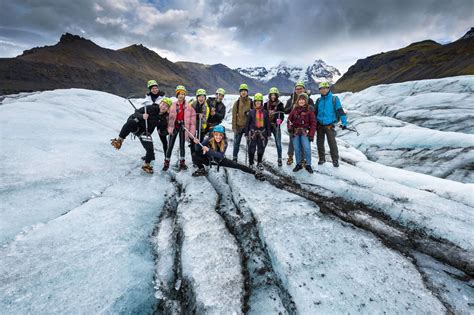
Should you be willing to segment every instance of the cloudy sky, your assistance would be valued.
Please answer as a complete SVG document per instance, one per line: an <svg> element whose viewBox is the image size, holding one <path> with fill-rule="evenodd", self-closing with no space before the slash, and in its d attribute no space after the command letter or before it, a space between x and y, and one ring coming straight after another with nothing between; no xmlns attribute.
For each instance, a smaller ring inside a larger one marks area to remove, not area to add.
<svg viewBox="0 0 474 315"><path fill-rule="evenodd" d="M175 0L0 0L0 57L13 57L32 47L55 44L62 33L68 32L88 38L104 47L115 49L140 43L173 61L184 60L211 64L222 63L232 67L261 66L271 66L283 61L297 65L310 65L315 59L320 58L344 71L358 59L380 52L400 48L416 41L432 39L445 44L462 36L474 23L474 0L399 0L395 1L381 0L329 0L325 1L313 0L274 1L262 0L197 0L193 1Z"/></svg>

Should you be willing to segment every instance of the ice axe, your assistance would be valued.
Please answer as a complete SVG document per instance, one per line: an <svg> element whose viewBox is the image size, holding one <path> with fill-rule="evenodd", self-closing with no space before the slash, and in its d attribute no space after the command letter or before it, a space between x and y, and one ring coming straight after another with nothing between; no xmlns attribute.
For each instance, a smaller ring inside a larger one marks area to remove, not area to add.
<svg viewBox="0 0 474 315"><path fill-rule="evenodd" d="M359 132L357 130L353 125L351 129L351 127L347 127L346 125L345 129L344 126L340 125L340 128L344 129L343 130L347 130L353 132L355 132L357 136L360 136Z"/></svg>
<svg viewBox="0 0 474 315"><path fill-rule="evenodd" d="M153 140L151 136L148 131L148 123L147 119L145 119L145 123L146 133L139 136L139 137L142 141L149 142L153 142ZM138 110L131 100L129 99L131 98L127 98L128 101L135 110L136 113ZM146 105L144 106L145 114L147 114L147 110Z"/></svg>
<svg viewBox="0 0 474 315"><path fill-rule="evenodd" d="M185 131L191 136L193 140L197 139L186 127L182 126ZM202 147L204 147L201 142L200 143L198 139L198 144Z"/></svg>

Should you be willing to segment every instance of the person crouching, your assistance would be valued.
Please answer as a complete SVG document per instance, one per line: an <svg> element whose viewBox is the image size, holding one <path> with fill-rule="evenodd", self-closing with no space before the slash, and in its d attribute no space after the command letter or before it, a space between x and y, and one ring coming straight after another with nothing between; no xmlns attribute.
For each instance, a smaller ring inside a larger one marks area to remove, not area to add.
<svg viewBox="0 0 474 315"><path fill-rule="evenodd" d="M192 156L193 162L198 168L192 175L193 177L204 176L208 174L203 165L209 165L214 164L218 167L225 167L237 169L250 174L254 174L256 179L260 180L264 180L264 176L260 173L246 166L225 158L225 153L227 149L227 143L225 133L225 127L218 125L212 129L211 136L205 139L202 143L196 138L194 138L195 147L195 151Z"/></svg>

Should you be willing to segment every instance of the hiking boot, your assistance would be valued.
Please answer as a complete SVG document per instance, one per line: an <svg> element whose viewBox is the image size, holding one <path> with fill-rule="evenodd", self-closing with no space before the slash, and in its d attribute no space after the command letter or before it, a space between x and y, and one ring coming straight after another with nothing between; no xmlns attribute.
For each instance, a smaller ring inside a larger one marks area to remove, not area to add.
<svg viewBox="0 0 474 315"><path fill-rule="evenodd" d="M192 173L192 175L193 177L206 176L208 175L208 173L204 168L200 168L202 169L199 169Z"/></svg>
<svg viewBox="0 0 474 315"><path fill-rule="evenodd" d="M280 157L277 162L278 163L278 167L281 167L282 165L282 160Z"/></svg>
<svg viewBox="0 0 474 315"><path fill-rule="evenodd" d="M262 163L258 163L257 166L257 168L261 173L264 169L264 167Z"/></svg>
<svg viewBox="0 0 474 315"><path fill-rule="evenodd" d="M323 160L319 160L318 163L318 165L322 165L327 161Z"/></svg>
<svg viewBox="0 0 474 315"><path fill-rule="evenodd" d="M303 167L302 168L301 164L297 164L293 170L293 172L295 172L300 171Z"/></svg>
<svg viewBox="0 0 474 315"><path fill-rule="evenodd" d="M254 176L256 177L254 178L260 181L265 181L265 177L262 173L258 172L256 172Z"/></svg>
<svg viewBox="0 0 474 315"><path fill-rule="evenodd" d="M249 168L253 170L255 170L255 168L254 164L249 164Z"/></svg>
<svg viewBox="0 0 474 315"><path fill-rule="evenodd" d="M315 173L314 172L311 166L312 165L306 165L305 169L311 174Z"/></svg>
<svg viewBox="0 0 474 315"><path fill-rule="evenodd" d="M188 168L189 167L185 164L185 160L181 160L179 164L179 168L180 172L182 170L187 170Z"/></svg>
<svg viewBox="0 0 474 315"><path fill-rule="evenodd" d="M167 171L168 170L170 165L170 161L169 160L165 160L164 163L162 170L165 171Z"/></svg>
<svg viewBox="0 0 474 315"><path fill-rule="evenodd" d="M333 161L333 166L335 167L339 167L339 163L338 160L334 160L336 161Z"/></svg>
<svg viewBox="0 0 474 315"><path fill-rule="evenodd" d="M292 165L293 163L293 155L288 155L287 161L287 165Z"/></svg>
<svg viewBox="0 0 474 315"><path fill-rule="evenodd" d="M119 137L120 138L111 139L111 145L117 150L119 150L121 148L123 141L123 139Z"/></svg>
<svg viewBox="0 0 474 315"><path fill-rule="evenodd" d="M149 174L153 174L154 173L152 165L148 164L150 163L145 163L142 167L142 168L145 172Z"/></svg>

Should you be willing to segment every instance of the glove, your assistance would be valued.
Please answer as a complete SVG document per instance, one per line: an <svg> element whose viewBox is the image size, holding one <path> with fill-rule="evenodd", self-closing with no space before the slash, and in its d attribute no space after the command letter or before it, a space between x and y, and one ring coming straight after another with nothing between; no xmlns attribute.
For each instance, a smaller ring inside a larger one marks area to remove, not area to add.
<svg viewBox="0 0 474 315"><path fill-rule="evenodd" d="M277 125L281 125L283 121L281 119L277 119L276 122Z"/></svg>
<svg viewBox="0 0 474 315"><path fill-rule="evenodd" d="M315 141L314 140L314 137L311 137L310 135L309 140L311 142Z"/></svg>
<svg viewBox="0 0 474 315"><path fill-rule="evenodd" d="M288 128L288 132L291 134L295 133L294 132L294 128Z"/></svg>

